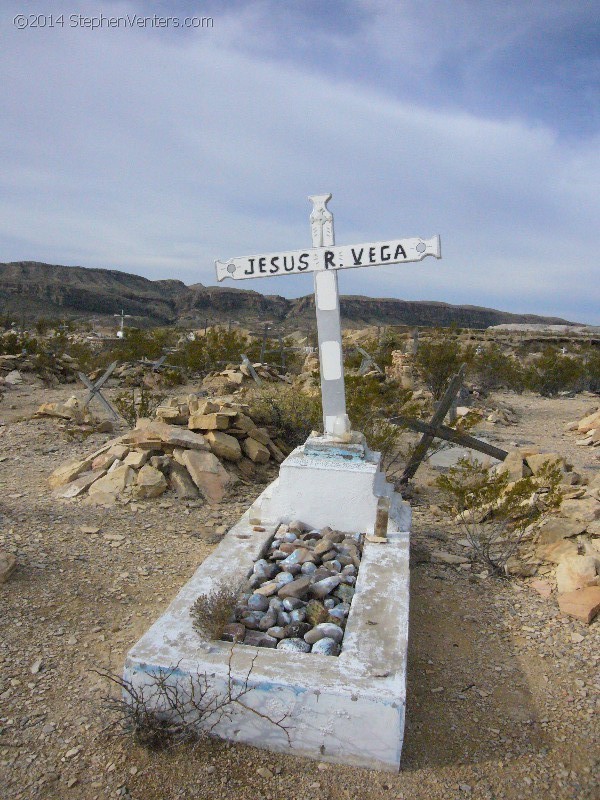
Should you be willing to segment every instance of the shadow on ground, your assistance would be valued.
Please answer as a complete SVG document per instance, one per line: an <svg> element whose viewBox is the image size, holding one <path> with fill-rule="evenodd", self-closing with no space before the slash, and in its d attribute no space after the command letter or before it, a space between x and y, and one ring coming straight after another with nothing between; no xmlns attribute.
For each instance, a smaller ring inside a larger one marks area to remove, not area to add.
<svg viewBox="0 0 600 800"><path fill-rule="evenodd" d="M499 610L494 604L494 584L470 578L464 571L423 563L411 569L409 654L407 697L407 720L402 762L402 770L415 770L427 767L508 759L519 754L539 752L545 743L537 722L535 705L524 673Z"/></svg>

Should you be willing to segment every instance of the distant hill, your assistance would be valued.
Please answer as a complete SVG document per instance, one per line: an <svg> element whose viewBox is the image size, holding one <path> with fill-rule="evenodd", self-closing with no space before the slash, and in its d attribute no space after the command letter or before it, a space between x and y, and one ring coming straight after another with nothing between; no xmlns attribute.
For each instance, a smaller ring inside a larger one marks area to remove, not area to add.
<svg viewBox="0 0 600 800"><path fill-rule="evenodd" d="M227 286L186 285L178 280L152 280L120 271L48 264L37 262L0 263L0 312L31 320L40 317L111 317L122 310L136 318L131 322L141 327L176 323L197 324L237 321L244 325L258 325L268 320L281 324L284 329L292 330L314 324L314 296L310 295L292 300L276 295L263 295L258 292ZM370 325L449 326L479 328L508 323L573 324L564 319L527 314L515 314L482 307L427 301L408 301L392 298L374 298L359 296L343 296L340 301L343 324L348 327Z"/></svg>

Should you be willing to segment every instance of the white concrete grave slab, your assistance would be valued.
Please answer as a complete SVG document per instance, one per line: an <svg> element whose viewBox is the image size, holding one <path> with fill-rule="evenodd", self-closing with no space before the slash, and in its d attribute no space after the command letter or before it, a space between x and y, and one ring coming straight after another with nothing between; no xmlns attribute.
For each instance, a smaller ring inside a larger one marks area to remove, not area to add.
<svg viewBox="0 0 600 800"><path fill-rule="evenodd" d="M243 742L276 751L286 751L316 759L390 771L399 770L405 718L405 692L408 625L409 548L410 508L385 484L392 503L385 546L366 541L340 655L335 657L262 648L205 639L193 630L190 609L197 597L221 585L241 586L269 544L277 527L302 509L304 522L316 527L329 523L333 528L355 532L372 527L373 507L367 492L378 484L378 454L370 453L367 464L355 453L355 464L345 464L357 491L351 502L331 502L329 494L320 501L314 484L300 502L287 505L293 483L307 460L315 459L314 470L321 481L342 481L338 461L318 453L312 454L301 446L283 463L280 478L268 487L194 574L165 612L127 655L124 677L137 688L151 687L158 671L175 667L168 681L184 689L192 681L208 679L211 689L225 695L231 682L239 687L249 674L250 693L244 697L244 704L274 718L284 717L289 737L266 718L241 707L234 707L230 716L219 723L212 733L235 742ZM262 531L254 530L249 520L260 514Z"/></svg>

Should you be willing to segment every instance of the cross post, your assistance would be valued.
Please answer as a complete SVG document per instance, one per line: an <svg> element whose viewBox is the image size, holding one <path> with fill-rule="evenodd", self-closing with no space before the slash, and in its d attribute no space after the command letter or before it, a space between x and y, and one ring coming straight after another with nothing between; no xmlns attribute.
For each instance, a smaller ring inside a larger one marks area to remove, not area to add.
<svg viewBox="0 0 600 800"><path fill-rule="evenodd" d="M337 270L314 272L315 307L317 322L324 433L327 435L341 436L349 432L350 426L346 411L340 311ZM333 220L333 214L327 207L328 200L333 196L329 194L309 196L309 200L314 204L310 217L313 248L332 247L335 243Z"/></svg>

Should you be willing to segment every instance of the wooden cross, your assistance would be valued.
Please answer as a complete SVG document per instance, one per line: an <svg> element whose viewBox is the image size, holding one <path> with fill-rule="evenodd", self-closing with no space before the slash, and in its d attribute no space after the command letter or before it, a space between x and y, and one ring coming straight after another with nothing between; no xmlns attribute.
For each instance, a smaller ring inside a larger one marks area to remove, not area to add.
<svg viewBox="0 0 600 800"><path fill-rule="evenodd" d="M409 462L400 478L400 483L406 483L413 478L426 455L434 439L439 438L479 451L502 461L506 458L507 452L468 435L462 433L450 427L443 425L444 418L452 406L462 387L466 366L464 363L458 372L451 380L429 423L406 417L396 417L389 420L395 424L405 426L424 434L414 451Z"/></svg>
<svg viewBox="0 0 600 800"><path fill-rule="evenodd" d="M242 257L214 262L218 281L228 278L239 280L289 274L314 273L315 308L317 320L323 415L325 434L337 437L349 433L350 426L346 411L338 282L338 270L343 269L394 264L419 261L429 255L441 258L439 235L427 240L417 238L365 243L356 245L334 246L333 214L327 207L331 194L309 196L313 208L310 216L312 248Z"/></svg>
<svg viewBox="0 0 600 800"><path fill-rule="evenodd" d="M258 386L262 385L262 381L259 377L255 370L253 365L245 354L241 354L242 361L242 365L246 367L250 373L251 377L252 377Z"/></svg>
<svg viewBox="0 0 600 800"><path fill-rule="evenodd" d="M144 366L150 366L153 372L159 372L166 360L169 354L163 354L160 358L154 361L153 360L144 358L136 363Z"/></svg>
<svg viewBox="0 0 600 800"><path fill-rule="evenodd" d="M97 396L98 399L111 416L115 419L119 419L119 414L110 403L102 394L100 389L109 378L116 367L118 362L114 360L109 366L103 375L95 384L82 372L78 372L78 377L90 391L83 403L83 408L87 407L93 398Z"/></svg>
<svg viewBox="0 0 600 800"><path fill-rule="evenodd" d="M370 354L361 347L357 346L356 349L362 356L362 361L358 371L359 376L363 376L371 370L375 370L379 375L383 374L383 372Z"/></svg>

